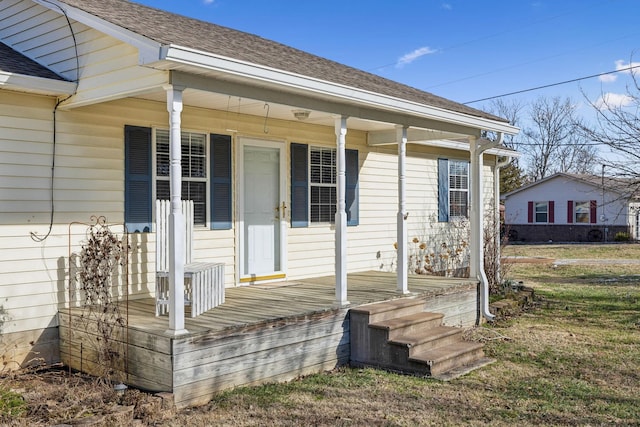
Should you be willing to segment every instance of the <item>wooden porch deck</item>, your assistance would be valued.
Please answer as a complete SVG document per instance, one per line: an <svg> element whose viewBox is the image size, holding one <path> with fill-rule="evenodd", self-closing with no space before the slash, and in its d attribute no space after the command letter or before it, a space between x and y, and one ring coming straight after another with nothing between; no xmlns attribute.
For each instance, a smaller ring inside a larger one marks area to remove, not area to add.
<svg viewBox="0 0 640 427"><path fill-rule="evenodd" d="M337 308L335 304L335 275L300 280L227 288L225 303L195 318L185 316L185 327L191 335L223 331L230 328L244 327L333 310ZM349 308L359 305L402 297L396 290L396 273L378 272L348 273L348 294ZM129 301L129 327L163 335L168 326L168 318L164 316L155 317L155 303L153 298L148 298ZM461 286L466 290L473 283L466 279L462 279L409 275L409 290L411 294L404 297L417 296L427 297L448 294L454 292ZM184 307L188 314L190 307Z"/></svg>
<svg viewBox="0 0 640 427"><path fill-rule="evenodd" d="M297 376L330 369L349 363L350 350L348 309L369 303L398 298L421 298L425 300L425 310L445 313L445 323L454 326L472 326L476 321L478 284L467 279L420 276L409 276L409 296L396 293L396 275L380 271L348 274L348 307L336 307L335 302L335 276L330 276L232 288L227 288L225 303L195 318L185 317L186 334L174 337L167 334L168 316L155 317L155 301L151 298L132 300L128 302L128 327L122 339L126 346L125 376L129 385L152 391L172 392L178 408L207 402L215 392L231 387L292 379ZM90 373L99 363L88 342L97 337L82 322L80 309L60 311L60 345L62 361L67 365Z"/></svg>

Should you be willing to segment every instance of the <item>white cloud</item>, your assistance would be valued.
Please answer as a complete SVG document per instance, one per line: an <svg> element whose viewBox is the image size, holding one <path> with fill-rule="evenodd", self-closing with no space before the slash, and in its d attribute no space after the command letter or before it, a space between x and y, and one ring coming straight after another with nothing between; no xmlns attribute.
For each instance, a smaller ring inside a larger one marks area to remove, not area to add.
<svg viewBox="0 0 640 427"><path fill-rule="evenodd" d="M396 65L397 68L400 68L406 65L411 63L417 59L425 55L434 53L437 51L428 47L422 47L413 51L402 56L398 61Z"/></svg>
<svg viewBox="0 0 640 427"><path fill-rule="evenodd" d="M441 8L445 10L452 10L453 8L451 4L447 3L442 3Z"/></svg>
<svg viewBox="0 0 640 427"><path fill-rule="evenodd" d="M627 63L623 60L615 60L615 69L618 73L603 74L597 77L602 83L612 83L616 81L619 73L630 74L632 73L636 76L640 76L640 62L631 62Z"/></svg>
<svg viewBox="0 0 640 427"><path fill-rule="evenodd" d="M640 62L630 62L625 64L625 60L618 60L616 61L615 62L616 66L616 70L617 70L623 73L628 74L632 73L635 75L639 75L640 73Z"/></svg>
<svg viewBox="0 0 640 427"><path fill-rule="evenodd" d="M613 73L611 74L602 74L598 76L598 78L601 82L606 83L611 83L616 81L617 79L617 75Z"/></svg>
<svg viewBox="0 0 640 427"><path fill-rule="evenodd" d="M625 107L632 104L634 101L632 97L627 94L613 93L605 93L595 102L595 106L599 109L611 109Z"/></svg>
<svg viewBox="0 0 640 427"><path fill-rule="evenodd" d="M215 0L203 0L203 2L205 5L209 5L214 3Z"/></svg>

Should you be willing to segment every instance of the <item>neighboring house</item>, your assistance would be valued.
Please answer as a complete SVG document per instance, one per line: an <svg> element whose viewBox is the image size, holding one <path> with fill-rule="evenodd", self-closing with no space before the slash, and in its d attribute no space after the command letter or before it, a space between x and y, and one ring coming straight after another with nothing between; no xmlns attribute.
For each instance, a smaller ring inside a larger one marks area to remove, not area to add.
<svg viewBox="0 0 640 427"><path fill-rule="evenodd" d="M504 218L505 228L511 241L534 242L596 242L613 241L617 233L628 233L631 238L636 240L640 237L638 225L640 220L637 187L632 180L581 174L558 173L501 196L505 207Z"/></svg>
<svg viewBox="0 0 640 427"><path fill-rule="evenodd" d="M381 269L382 260L395 261L399 294L407 294L407 241L429 229L446 229L451 221L468 215L471 225L471 278L483 284L483 314L489 317L481 249L484 210L495 208L498 157L514 154L481 137L482 132L514 133L518 130L499 117L252 35L122 0L3 0L0 4L0 296L3 318L0 352L7 368L19 367L34 357L58 363L58 310L68 306L68 268L70 254L84 239L72 224L89 222L93 215L104 216L110 224L126 223L130 235L129 300L152 297L155 289L154 199L174 197L195 200L195 260L225 263L225 287L335 275L337 307L348 305L347 273ZM184 334L183 293L176 291L170 304L167 336ZM182 288L181 277L178 266L170 273L172 290ZM180 266L181 247L175 244L175 265ZM168 241L179 241L180 226Z"/></svg>

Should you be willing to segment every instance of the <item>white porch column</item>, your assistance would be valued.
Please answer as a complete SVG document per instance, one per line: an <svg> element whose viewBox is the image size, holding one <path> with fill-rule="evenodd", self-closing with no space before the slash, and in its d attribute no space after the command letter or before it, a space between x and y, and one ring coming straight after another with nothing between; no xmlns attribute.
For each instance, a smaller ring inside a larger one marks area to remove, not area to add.
<svg viewBox="0 0 640 427"><path fill-rule="evenodd" d="M181 209L181 113L183 108L182 97L182 88L172 87L167 87L167 109L169 113L170 125L170 195L169 238L169 326L167 333L174 335L182 334L187 332L184 326L184 238L185 228L184 219Z"/></svg>
<svg viewBox="0 0 640 427"><path fill-rule="evenodd" d="M480 307L484 317L488 320L492 320L495 316L490 313L489 308L489 287L488 282L484 268L484 203L482 191L483 187L483 153L490 145L482 146L481 142L475 137L469 137L470 149L470 227L470 278L478 280L481 286L480 299Z"/></svg>
<svg viewBox="0 0 640 427"><path fill-rule="evenodd" d="M397 291L402 294L409 294L408 287L407 230L406 192L406 155L407 133L407 127L399 125L396 127L397 135L396 139L398 143L398 202L397 225Z"/></svg>
<svg viewBox="0 0 640 427"><path fill-rule="evenodd" d="M337 210L335 216L335 247L336 303L341 306L349 304L347 297L347 224L346 201L346 155L345 151L347 127L347 117L342 116L335 119L335 128L337 148Z"/></svg>

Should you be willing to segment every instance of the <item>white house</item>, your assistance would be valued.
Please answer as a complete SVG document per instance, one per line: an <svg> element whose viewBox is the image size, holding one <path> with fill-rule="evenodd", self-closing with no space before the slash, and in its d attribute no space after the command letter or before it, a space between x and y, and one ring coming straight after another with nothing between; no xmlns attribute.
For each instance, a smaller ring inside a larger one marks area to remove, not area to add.
<svg viewBox="0 0 640 427"><path fill-rule="evenodd" d="M83 241L81 226L96 216L127 227L131 249L126 293L129 302L155 296L155 199L171 199L171 255L169 319L160 319L172 346L191 329L203 330L201 325L185 324L181 235L184 231L179 199L194 200L194 261L223 263L226 289L335 275L335 307L349 307L348 273L398 268L394 285L399 295L408 294L408 249L411 238L448 229L450 222L467 216L471 224L471 280L480 284L481 304L473 291L470 311L490 317L481 248L484 212L495 207L498 157L514 154L481 137L483 131L512 134L518 131L503 119L436 96L263 38L122 0L3 0L0 4L0 298L2 314L0 353L7 368L20 367L36 356L50 363L60 361L58 341L59 310L74 304L69 295L69 257Z"/></svg>
<svg viewBox="0 0 640 427"><path fill-rule="evenodd" d="M505 226L511 240L528 242L553 241L569 241L596 242L613 241L617 233L628 233L631 238L638 239L638 198L634 183L630 180L592 175L558 173L500 196L504 201L504 218Z"/></svg>

